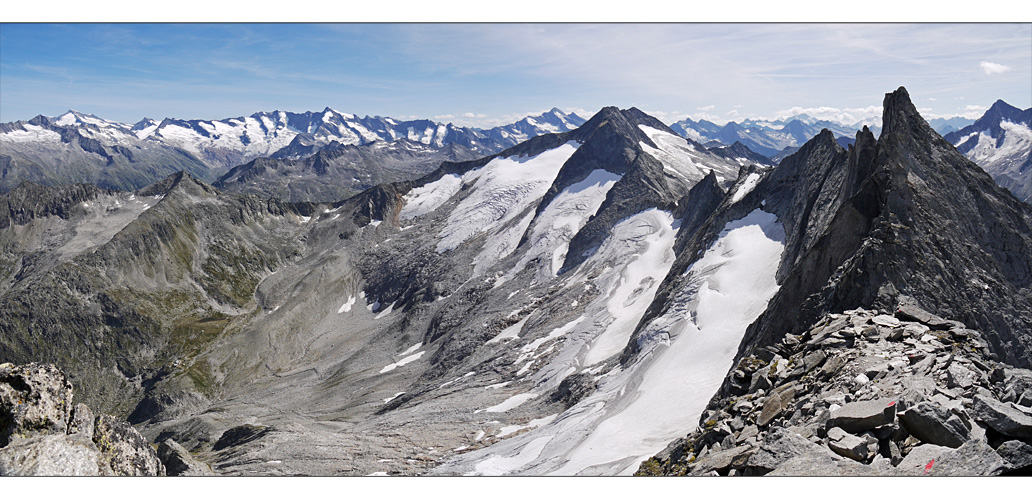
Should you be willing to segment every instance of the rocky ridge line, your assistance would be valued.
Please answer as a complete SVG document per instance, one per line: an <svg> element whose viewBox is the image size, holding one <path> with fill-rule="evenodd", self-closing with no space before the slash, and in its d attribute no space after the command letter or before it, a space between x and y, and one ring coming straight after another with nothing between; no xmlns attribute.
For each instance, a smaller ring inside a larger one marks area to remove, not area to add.
<svg viewBox="0 0 1032 500"><path fill-rule="evenodd" d="M924 311L912 303L903 303L894 312L859 309L828 315L799 336L788 334L779 342L741 360L725 382L727 397L716 396L709 404L695 430L641 465L637 475L911 476L916 475L973 476L1028 473L1032 467L1032 372L996 361L981 333Z"/></svg>
<svg viewBox="0 0 1032 500"><path fill-rule="evenodd" d="M73 388L63 372L52 364L33 363L17 366L4 362L0 367L0 476L166 476L165 462L177 466L167 470L172 475L203 475L205 466L193 459L175 443L162 443L157 452L137 430L124 420L108 415L94 415L87 405L80 403L73 406Z"/></svg>

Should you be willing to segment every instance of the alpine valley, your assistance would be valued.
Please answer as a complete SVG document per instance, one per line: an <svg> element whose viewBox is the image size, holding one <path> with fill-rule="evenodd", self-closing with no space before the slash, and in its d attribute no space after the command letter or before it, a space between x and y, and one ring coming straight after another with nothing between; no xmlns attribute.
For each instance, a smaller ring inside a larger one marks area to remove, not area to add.
<svg viewBox="0 0 1032 500"><path fill-rule="evenodd" d="M885 95L880 123L844 125L800 116L778 121L664 123L637 109L604 108L586 120L558 109L488 130L336 112L264 113L224 120L145 120L130 126L75 112L0 126L0 474L80 475L1000 475L1032 472L1032 113L998 101L979 120L924 120L903 87Z"/></svg>

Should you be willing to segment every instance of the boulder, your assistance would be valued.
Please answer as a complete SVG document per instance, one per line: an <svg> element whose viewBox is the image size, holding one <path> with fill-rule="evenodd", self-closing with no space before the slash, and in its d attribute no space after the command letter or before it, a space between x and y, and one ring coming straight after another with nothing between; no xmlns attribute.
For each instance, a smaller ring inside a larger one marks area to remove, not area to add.
<svg viewBox="0 0 1032 500"><path fill-rule="evenodd" d="M1013 403L1003 403L984 394L976 394L973 398L972 416L977 420L984 423L996 431L1006 436L1021 438L1032 438L1032 415L1029 411Z"/></svg>
<svg viewBox="0 0 1032 500"><path fill-rule="evenodd" d="M910 450L896 468L896 475L915 476L928 475L938 459L945 453L951 450L951 448L932 444L922 444Z"/></svg>
<svg viewBox="0 0 1032 500"><path fill-rule="evenodd" d="M768 473L776 469L790 459L801 455L814 454L825 457L829 460L834 456L827 448L814 443L794 433L779 429L768 433L767 437L759 449L750 456L746 465L746 472L752 475L760 475Z"/></svg>
<svg viewBox="0 0 1032 500"><path fill-rule="evenodd" d="M995 451L1005 460L1010 463L1012 469L1018 469L1032 466L1032 445L1018 440L1005 441Z"/></svg>
<svg viewBox="0 0 1032 500"><path fill-rule="evenodd" d="M75 407L72 413L67 430L68 434L74 434L79 433L91 439L94 433L94 427L95 417L89 407L82 403L78 403Z"/></svg>
<svg viewBox="0 0 1032 500"><path fill-rule="evenodd" d="M86 476L111 475L111 470L103 463L100 451L88 437L82 434L65 435L61 434L53 434L18 440L0 449L0 476Z"/></svg>
<svg viewBox="0 0 1032 500"><path fill-rule="evenodd" d="M826 379L835 375L846 364L846 360L841 356L836 355L830 357L825 361L820 370L821 377Z"/></svg>
<svg viewBox="0 0 1032 500"><path fill-rule="evenodd" d="M694 464L690 475L695 476L705 475L712 471L716 471L721 475L727 475L732 468L736 469L740 469L744 467L755 447L750 445L743 445L726 450L710 453Z"/></svg>
<svg viewBox="0 0 1032 500"><path fill-rule="evenodd" d="M167 439L159 444L157 451L158 456L165 468L167 475L172 476L209 476L214 475L210 467L206 464L196 459L178 443L172 439Z"/></svg>
<svg viewBox="0 0 1032 500"><path fill-rule="evenodd" d="M896 328L901 326L902 324L899 319L895 317L887 315L878 315L872 318L872 322L877 325L892 328Z"/></svg>
<svg viewBox="0 0 1032 500"><path fill-rule="evenodd" d="M17 366L6 363L0 370L0 447L15 439L26 438L38 435L65 432L71 411L73 394L71 385L62 371L52 364L31 363Z"/></svg>
<svg viewBox="0 0 1032 500"><path fill-rule="evenodd" d="M916 321L924 324L934 329L947 329L954 325L953 323L928 312L911 302L901 304L896 308L895 317L907 321Z"/></svg>
<svg viewBox="0 0 1032 500"><path fill-rule="evenodd" d="M950 388L958 388L965 389L971 387L977 380L977 375L971 370L958 363L955 362L950 364L946 371L947 373L947 386Z"/></svg>
<svg viewBox="0 0 1032 500"><path fill-rule="evenodd" d="M873 458L877 451L876 447L872 449L869 445L868 440L849 433L838 427L829 428L827 435L829 448L836 453L842 456L861 462L865 462Z"/></svg>
<svg viewBox="0 0 1032 500"><path fill-rule="evenodd" d="M765 427L774 419L780 415L784 409L780 395L775 393L768 396L764 401L762 409L755 423L760 427Z"/></svg>
<svg viewBox="0 0 1032 500"><path fill-rule="evenodd" d="M924 442L953 448L957 448L963 445L969 438L969 429L960 418L949 410L932 401L923 401L899 415L900 421L906 430L912 435Z"/></svg>
<svg viewBox="0 0 1032 500"><path fill-rule="evenodd" d="M927 475L938 476L992 476L999 475L1010 469L1010 464L1005 460L983 441L972 439L959 448L942 453L929 470Z"/></svg>
<svg viewBox="0 0 1032 500"><path fill-rule="evenodd" d="M839 427L848 432L861 432L894 422L897 400L888 398L874 400L860 401L847 404L832 411L826 426L828 428Z"/></svg>
<svg viewBox="0 0 1032 500"><path fill-rule="evenodd" d="M767 475L773 477L829 476L857 476L862 477L888 475L892 473L892 467L885 461L876 461L869 465L865 465L854 460L829 458L826 453L807 453L789 459Z"/></svg>
<svg viewBox="0 0 1032 500"><path fill-rule="evenodd" d="M101 415L96 419L93 439L103 456L103 460L108 464L115 475L126 476L154 476L165 475L165 469L155 451L136 429L127 422L108 415Z"/></svg>

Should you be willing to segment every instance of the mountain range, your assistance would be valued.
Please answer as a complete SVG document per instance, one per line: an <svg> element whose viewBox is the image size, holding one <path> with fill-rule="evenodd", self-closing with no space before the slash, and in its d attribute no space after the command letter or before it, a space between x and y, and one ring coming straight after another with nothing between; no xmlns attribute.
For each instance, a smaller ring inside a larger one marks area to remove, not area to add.
<svg viewBox="0 0 1032 500"><path fill-rule="evenodd" d="M327 108L321 112L292 113L279 111L255 113L251 116L218 120L144 119L133 125L118 123L74 111L55 117L38 116L29 121L0 124L0 191L8 191L24 180L50 185L85 182L112 189L138 189L178 171L184 171L199 179L213 182L233 168L258 158L303 159L325 149L331 151L353 146L368 147L360 156L366 158L384 150L381 143L410 142L409 156L421 156L427 165L444 158L461 159L463 154L441 150L452 145L478 156L494 153L540 134L572 130L585 121L575 114L567 114L555 108L541 115L528 117L511 124L485 130L462 127L425 120L400 121L383 117L359 117ZM349 167L359 169L368 166L360 163Z"/></svg>
<svg viewBox="0 0 1032 500"><path fill-rule="evenodd" d="M177 446L226 475L543 475L602 475L693 472L813 475L830 473L920 474L929 460L956 464L952 474L996 474L1023 470L1020 450L1032 449L1032 332L1032 205L1022 202L929 126L902 87L885 95L879 136L865 125L844 143L825 127L775 165L738 138L727 146L707 145L637 109L604 108L577 127L535 135L486 155L458 143L425 174L387 182L348 169L373 147L403 166L407 149L448 147L406 138L341 146L328 143L306 158L254 158L210 185L185 170L133 191L87 184L48 186L24 181L0 199L0 361L56 363L93 410L128 418L148 441ZM319 180L328 172L373 185L343 199ZM61 127L39 119L12 132L26 136Z"/></svg>

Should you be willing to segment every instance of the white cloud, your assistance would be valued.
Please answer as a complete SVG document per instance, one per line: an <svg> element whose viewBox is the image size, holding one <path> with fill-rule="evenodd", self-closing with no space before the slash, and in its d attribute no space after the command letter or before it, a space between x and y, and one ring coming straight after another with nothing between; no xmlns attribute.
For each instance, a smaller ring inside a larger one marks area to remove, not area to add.
<svg viewBox="0 0 1032 500"><path fill-rule="evenodd" d="M738 110L732 110L728 112L725 114L728 116L738 116L739 114Z"/></svg>
<svg viewBox="0 0 1032 500"><path fill-rule="evenodd" d="M720 117L720 116L703 112L701 113L696 113L691 115L692 119L697 122L702 120L706 120L718 125L722 125L727 124L728 120Z"/></svg>
<svg viewBox="0 0 1032 500"><path fill-rule="evenodd" d="M936 101L937 99L933 97L929 97L928 100L931 101Z"/></svg>
<svg viewBox="0 0 1032 500"><path fill-rule="evenodd" d="M714 105L710 105L706 106L697 108L696 109L700 111L710 111L714 110L716 106Z"/></svg>
<svg viewBox="0 0 1032 500"><path fill-rule="evenodd" d="M777 111L774 118L767 118L771 120L782 119L801 114L804 114L817 119L836 122L847 125L851 125L861 121L869 123L881 116L882 107L873 105L860 108L841 108L824 106L818 107L793 107L785 110Z"/></svg>
<svg viewBox="0 0 1032 500"><path fill-rule="evenodd" d="M988 108L984 106L976 105L965 105L965 112L961 114L964 118L973 119L977 119L981 117L985 112Z"/></svg>
<svg viewBox="0 0 1032 500"><path fill-rule="evenodd" d="M1011 69L1011 67L1000 64L986 61L982 61L980 64L981 69L988 75L1005 72Z"/></svg>

